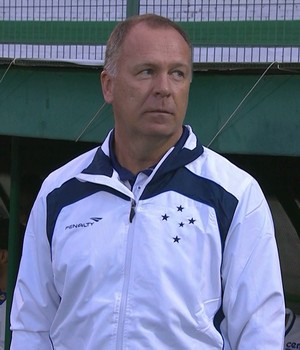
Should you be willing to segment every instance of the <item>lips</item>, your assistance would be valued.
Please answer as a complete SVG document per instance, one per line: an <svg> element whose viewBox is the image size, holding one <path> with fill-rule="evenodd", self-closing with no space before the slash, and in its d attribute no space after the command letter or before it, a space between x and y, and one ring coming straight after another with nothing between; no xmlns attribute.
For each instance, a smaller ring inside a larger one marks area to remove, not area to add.
<svg viewBox="0 0 300 350"><path fill-rule="evenodd" d="M155 114L153 113L158 114L168 114L173 115L173 112L171 110L163 109L155 109L151 110L147 110L146 113L150 113L153 114L151 113Z"/></svg>

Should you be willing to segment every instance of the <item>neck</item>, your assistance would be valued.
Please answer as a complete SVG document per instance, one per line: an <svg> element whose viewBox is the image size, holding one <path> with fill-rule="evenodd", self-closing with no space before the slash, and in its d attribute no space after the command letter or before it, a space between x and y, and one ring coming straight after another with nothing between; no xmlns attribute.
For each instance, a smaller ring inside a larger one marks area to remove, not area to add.
<svg viewBox="0 0 300 350"><path fill-rule="evenodd" d="M178 138L173 141L169 139L164 140L155 138L147 139L149 140L141 139L143 140L136 139L124 142L116 133L115 136L114 148L115 154L119 162L122 166L130 171L135 174L154 165L158 163L168 150L175 145L178 140ZM126 147L123 145L126 144Z"/></svg>

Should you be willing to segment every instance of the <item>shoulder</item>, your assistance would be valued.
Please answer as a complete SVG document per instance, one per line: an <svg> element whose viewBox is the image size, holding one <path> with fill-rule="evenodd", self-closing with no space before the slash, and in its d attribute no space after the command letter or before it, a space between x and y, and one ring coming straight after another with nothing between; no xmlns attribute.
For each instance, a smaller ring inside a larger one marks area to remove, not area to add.
<svg viewBox="0 0 300 350"><path fill-rule="evenodd" d="M85 168L87 168L92 161L99 147L93 149L82 154L68 162L48 175L44 181L41 188L40 193L43 194L51 192L54 189L60 187L64 183L80 174Z"/></svg>
<svg viewBox="0 0 300 350"><path fill-rule="evenodd" d="M197 160L187 166L191 171L202 177L212 181L234 195L235 197L240 198L243 193L248 189L254 186L260 188L253 176L248 173L234 164L225 157L214 151L206 147L203 147L203 152Z"/></svg>

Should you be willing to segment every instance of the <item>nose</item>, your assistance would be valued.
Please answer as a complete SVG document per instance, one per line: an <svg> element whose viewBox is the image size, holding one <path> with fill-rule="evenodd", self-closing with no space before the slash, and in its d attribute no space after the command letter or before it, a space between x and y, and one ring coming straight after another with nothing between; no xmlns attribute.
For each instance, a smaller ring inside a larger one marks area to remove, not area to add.
<svg viewBox="0 0 300 350"><path fill-rule="evenodd" d="M171 93L170 82L168 74L164 73L161 73L156 76L154 83L154 92L155 96L160 97L166 97L170 96Z"/></svg>

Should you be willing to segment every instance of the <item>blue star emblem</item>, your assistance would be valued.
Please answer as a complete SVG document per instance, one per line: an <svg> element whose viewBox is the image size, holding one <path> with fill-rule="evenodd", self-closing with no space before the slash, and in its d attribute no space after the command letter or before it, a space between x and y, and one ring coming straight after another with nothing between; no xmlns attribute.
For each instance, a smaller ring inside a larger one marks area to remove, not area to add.
<svg viewBox="0 0 300 350"><path fill-rule="evenodd" d="M177 236L175 237L173 237L173 242L176 243L174 242L179 243L179 241L181 238Z"/></svg>
<svg viewBox="0 0 300 350"><path fill-rule="evenodd" d="M194 224L194 223L196 220L192 218L190 219L189 220L189 224Z"/></svg>
<svg viewBox="0 0 300 350"><path fill-rule="evenodd" d="M177 206L177 211L178 211L182 212L184 208L184 207L180 205L181 206Z"/></svg>
<svg viewBox="0 0 300 350"><path fill-rule="evenodd" d="M165 220L166 222L169 217L167 214L163 214L165 215L162 215L162 220L164 221Z"/></svg>

